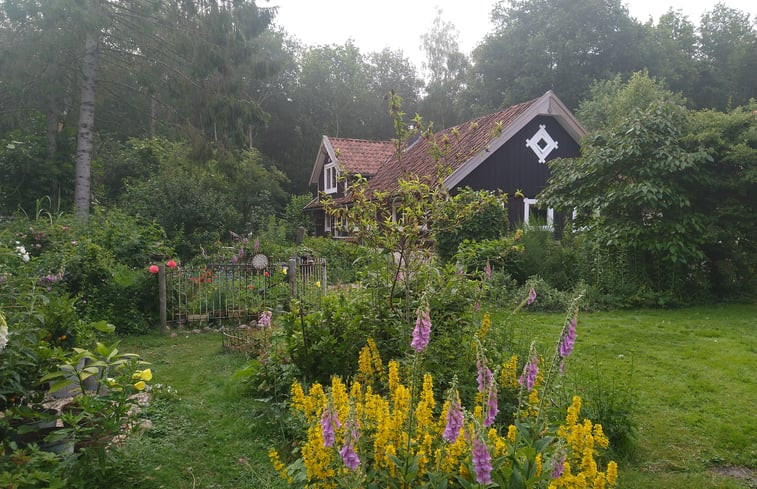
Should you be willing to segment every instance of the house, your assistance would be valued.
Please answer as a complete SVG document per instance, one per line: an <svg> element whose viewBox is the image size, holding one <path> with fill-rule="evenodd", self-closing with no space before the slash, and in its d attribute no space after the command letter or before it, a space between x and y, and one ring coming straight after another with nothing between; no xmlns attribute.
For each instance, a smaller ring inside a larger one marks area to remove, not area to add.
<svg viewBox="0 0 757 489"><path fill-rule="evenodd" d="M457 188L469 187L475 190L499 190L509 194L508 215L511 225L522 222L529 223L537 219L553 229L561 230L564 216L549 209L538 209L536 196L546 185L550 173L546 162L557 157L578 157L580 153L580 142L586 132L574 116L551 90L540 97L435 133L435 140L443 150L442 163L448 167L450 173L443 181L443 185L453 194ZM314 213L317 235L344 237L343 227L324 212L320 199L324 195L331 196L338 205L349 205L350 195L344 192L352 174L360 174L369 179L370 191L385 191L391 194L399 188L398 182L403 175L432 176L436 173L437 161L429 154L430 144L424 137L412 142L401 152L401 158L397 158L397 149L392 142L333 138L324 135L310 177L310 185L317 185L318 196L304 208ZM512 198L517 192L521 193L523 198Z"/></svg>

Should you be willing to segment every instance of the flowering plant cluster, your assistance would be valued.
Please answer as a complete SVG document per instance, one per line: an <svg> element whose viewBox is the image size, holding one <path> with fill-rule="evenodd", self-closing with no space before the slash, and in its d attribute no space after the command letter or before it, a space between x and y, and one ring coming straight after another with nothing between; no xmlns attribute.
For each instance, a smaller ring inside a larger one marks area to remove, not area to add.
<svg viewBox="0 0 757 489"><path fill-rule="evenodd" d="M571 307L551 361L545 364L533 345L528 358L520 364L516 355L498 365L492 365L481 342L491 325L487 314L475 339L478 392L470 409L463 407L455 380L442 403L435 398L433 375L421 372L423 357L432 333L431 312L424 306L419 311L410 347L415 350L405 363L392 359L385 368L375 343L370 339L359 355L358 374L349 386L338 377L332 377L329 389L316 382L307 390L297 381L291 387L291 409L307 425L307 436L301 448L301 458L287 467L275 451L268 453L275 468L285 480L312 488L368 487L484 487L603 488L617 484L617 465L612 461L602 470L595 458L609 443L600 426L580 417L580 398L575 397L563 424L556 428L557 420L550 420L545 399L549 394L550 383L571 351L576 338L577 308ZM499 416L498 386L519 389L520 406L511 421ZM531 291L526 301L535 301L535 292Z"/></svg>

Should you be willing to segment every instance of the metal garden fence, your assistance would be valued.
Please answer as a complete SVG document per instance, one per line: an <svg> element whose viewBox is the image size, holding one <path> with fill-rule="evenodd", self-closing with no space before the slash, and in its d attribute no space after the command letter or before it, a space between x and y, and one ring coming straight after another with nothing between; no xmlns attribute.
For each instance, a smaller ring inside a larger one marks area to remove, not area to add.
<svg viewBox="0 0 757 489"><path fill-rule="evenodd" d="M181 266L167 269L164 264L159 266L159 284L161 323L163 327L217 324L240 324L256 320L261 311L274 308L279 304L287 305L291 298L308 299L319 298L326 285L326 259L309 256L299 256L284 260L277 260L258 253L248 261L235 263L212 263L195 266Z"/></svg>

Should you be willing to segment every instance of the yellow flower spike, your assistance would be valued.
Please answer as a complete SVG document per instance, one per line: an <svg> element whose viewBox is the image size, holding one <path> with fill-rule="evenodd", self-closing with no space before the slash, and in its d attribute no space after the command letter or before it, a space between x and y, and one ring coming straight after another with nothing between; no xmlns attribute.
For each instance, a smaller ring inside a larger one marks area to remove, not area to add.
<svg viewBox="0 0 757 489"><path fill-rule="evenodd" d="M372 361L373 365L373 372L381 378L384 374L384 369L383 365L378 349L377 345L373 339L369 338L367 342L371 352Z"/></svg>
<svg viewBox="0 0 757 489"><path fill-rule="evenodd" d="M389 391L392 395L397 388L400 382L399 369L399 364L396 360L389 361L389 375L388 382Z"/></svg>
<svg viewBox="0 0 757 489"><path fill-rule="evenodd" d="M488 333L491 326L491 320L490 315L487 311L483 317L480 328L477 335L480 340L484 339Z"/></svg>
<svg viewBox="0 0 757 489"><path fill-rule="evenodd" d="M616 485L617 481L617 463L614 461L610 461L607 466L606 475L608 485L609 484L612 486Z"/></svg>
<svg viewBox="0 0 757 489"><path fill-rule="evenodd" d="M139 391L140 391L144 390L146 386L145 382L140 380L134 384L134 388Z"/></svg>
<svg viewBox="0 0 757 489"><path fill-rule="evenodd" d="M304 413L305 409L306 401L304 392L300 383L296 379L292 384L290 391L290 404L291 408Z"/></svg>
<svg viewBox="0 0 757 489"><path fill-rule="evenodd" d="M511 388L519 388L517 368L518 360L518 356L513 354L509 361L505 362L502 367L500 379L500 385Z"/></svg>
<svg viewBox="0 0 757 489"><path fill-rule="evenodd" d="M507 439L512 443L515 443L517 435L517 428L516 426L511 424L508 427Z"/></svg>
<svg viewBox="0 0 757 489"><path fill-rule="evenodd" d="M542 470L543 469L542 464L542 455L541 453L537 453L535 460L535 472L537 477L541 476Z"/></svg>
<svg viewBox="0 0 757 489"><path fill-rule="evenodd" d="M280 459L278 452L271 448L268 452L269 459L274 467L274 469L279 475L282 479L287 480L288 476L286 472L286 466Z"/></svg>

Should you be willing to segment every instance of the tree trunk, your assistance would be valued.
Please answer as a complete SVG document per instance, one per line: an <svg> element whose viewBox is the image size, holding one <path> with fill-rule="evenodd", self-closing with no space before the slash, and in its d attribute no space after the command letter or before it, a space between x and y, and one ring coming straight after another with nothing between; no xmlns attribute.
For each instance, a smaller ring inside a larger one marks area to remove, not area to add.
<svg viewBox="0 0 757 489"><path fill-rule="evenodd" d="M81 222L86 223L89 217L91 164L93 153L93 132L95 112L95 80L97 64L98 46L98 38L92 33L86 35L85 44L85 51L82 66L82 75L80 105L79 125L77 139L75 189L75 215Z"/></svg>

